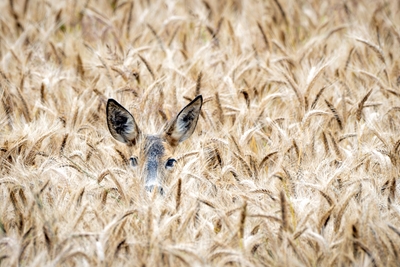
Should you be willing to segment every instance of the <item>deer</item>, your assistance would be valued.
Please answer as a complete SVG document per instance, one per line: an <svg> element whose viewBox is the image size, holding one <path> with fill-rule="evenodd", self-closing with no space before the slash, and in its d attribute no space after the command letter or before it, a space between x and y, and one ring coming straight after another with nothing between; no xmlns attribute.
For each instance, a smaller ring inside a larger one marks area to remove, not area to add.
<svg viewBox="0 0 400 267"><path fill-rule="evenodd" d="M107 99L106 114L108 129L114 139L127 145L128 146L138 148L137 150L139 155L131 156L129 160L132 167L138 168L144 179L144 184L146 191L152 192L154 188L158 189L160 194L164 195L164 184L168 175L173 169L177 161L173 155L178 144L188 139L193 133L196 127L203 102L202 96L198 95L178 113L174 119L169 122L161 133L153 134L146 134L141 131L132 114L125 108L115 100L111 98Z"/></svg>

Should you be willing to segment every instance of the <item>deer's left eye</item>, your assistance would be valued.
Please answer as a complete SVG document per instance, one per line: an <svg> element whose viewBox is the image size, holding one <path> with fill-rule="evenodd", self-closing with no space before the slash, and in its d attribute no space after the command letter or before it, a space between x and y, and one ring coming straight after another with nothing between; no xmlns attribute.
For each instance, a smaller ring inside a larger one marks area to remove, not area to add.
<svg viewBox="0 0 400 267"><path fill-rule="evenodd" d="M166 165L165 164L166 169L172 169L177 161L175 159L171 158L167 160Z"/></svg>

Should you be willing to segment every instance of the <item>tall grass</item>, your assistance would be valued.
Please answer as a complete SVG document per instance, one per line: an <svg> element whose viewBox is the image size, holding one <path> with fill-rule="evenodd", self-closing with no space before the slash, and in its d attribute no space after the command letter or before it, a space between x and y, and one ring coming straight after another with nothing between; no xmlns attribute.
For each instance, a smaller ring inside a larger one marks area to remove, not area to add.
<svg viewBox="0 0 400 267"><path fill-rule="evenodd" d="M276 266L397 266L400 261L399 149L400 139L400 5L395 1L247 1L233 0L211 1L117 1L75 1L10 0L0 2L0 203L0 266L7 266ZM105 105L109 97L115 98L132 112L144 132L156 132L198 93L203 95L204 103L196 131L190 139L180 145L175 153L179 163L165 187L165 194L147 193L137 172L128 165L130 156L135 153L135 147L126 147L113 139L106 126Z"/></svg>

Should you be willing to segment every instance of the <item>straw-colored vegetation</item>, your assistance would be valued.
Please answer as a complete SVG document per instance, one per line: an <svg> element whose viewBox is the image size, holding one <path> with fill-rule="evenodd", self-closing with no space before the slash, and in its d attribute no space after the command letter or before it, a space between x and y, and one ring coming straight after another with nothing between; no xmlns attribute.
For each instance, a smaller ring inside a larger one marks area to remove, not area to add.
<svg viewBox="0 0 400 267"><path fill-rule="evenodd" d="M397 266L400 261L400 201L398 184L400 165L400 5L398 1L352 1L226 0L222 1L104 0L78 1L11 0L0 2L0 266L7 266L319 266ZM203 94L204 102L195 134L176 149L177 166L166 183L164 195L146 192L139 173L128 165L131 149L114 140L107 129L105 107L108 98L113 97L130 110L143 130L149 133L160 131L169 119L198 94Z"/></svg>

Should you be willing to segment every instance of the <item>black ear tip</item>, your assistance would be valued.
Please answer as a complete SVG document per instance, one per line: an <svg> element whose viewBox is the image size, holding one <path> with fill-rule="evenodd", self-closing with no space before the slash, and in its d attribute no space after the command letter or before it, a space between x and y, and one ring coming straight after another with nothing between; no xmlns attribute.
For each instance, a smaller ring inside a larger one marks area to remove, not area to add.
<svg viewBox="0 0 400 267"><path fill-rule="evenodd" d="M115 100L111 98L110 98L107 100L107 107L111 106L109 105L112 104Z"/></svg>
<svg viewBox="0 0 400 267"><path fill-rule="evenodd" d="M192 101L194 102L198 101L199 99L202 104L203 100L203 99L202 95L200 95L196 96L196 98Z"/></svg>
<svg viewBox="0 0 400 267"><path fill-rule="evenodd" d="M109 98L107 101L107 105L111 104L112 103L117 103L117 101L112 98Z"/></svg>
<svg viewBox="0 0 400 267"><path fill-rule="evenodd" d="M107 101L107 107L106 105L107 109L108 109L108 108L113 106L114 107L119 107L125 109L121 104L114 99L113 98L109 98Z"/></svg>

